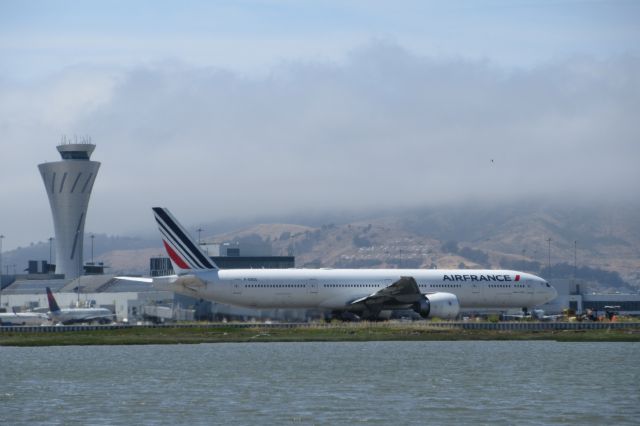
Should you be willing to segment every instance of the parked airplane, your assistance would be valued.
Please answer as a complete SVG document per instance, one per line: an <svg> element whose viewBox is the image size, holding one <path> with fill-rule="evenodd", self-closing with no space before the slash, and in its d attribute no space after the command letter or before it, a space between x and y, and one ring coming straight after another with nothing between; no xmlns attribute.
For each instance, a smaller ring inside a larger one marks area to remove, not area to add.
<svg viewBox="0 0 640 426"><path fill-rule="evenodd" d="M0 313L0 326L17 326L40 325L48 323L48 319L47 315L41 313L31 312L14 312L10 313Z"/></svg>
<svg viewBox="0 0 640 426"><path fill-rule="evenodd" d="M431 270L409 269L244 269L222 270L205 254L167 209L157 207L153 209L166 251L177 275L149 278L136 278L140 281L152 282L155 287L198 298L250 308L315 308L330 311L338 317L348 314L355 314L363 318L377 318L383 310L412 309L424 317L455 318L461 309L508 308L528 309L554 299L558 293L546 280L531 274L506 270Z"/></svg>
<svg viewBox="0 0 640 426"><path fill-rule="evenodd" d="M113 321L114 315L109 309L103 308L65 308L61 309L57 303L49 287L46 287L48 302L50 311L49 314L53 323L61 323L65 325L76 323L88 323L92 322L109 323Z"/></svg>

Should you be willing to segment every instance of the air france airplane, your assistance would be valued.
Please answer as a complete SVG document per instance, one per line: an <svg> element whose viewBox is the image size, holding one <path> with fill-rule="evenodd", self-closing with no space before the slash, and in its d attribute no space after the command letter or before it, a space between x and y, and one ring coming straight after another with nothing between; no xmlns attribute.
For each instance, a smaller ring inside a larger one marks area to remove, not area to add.
<svg viewBox="0 0 640 426"><path fill-rule="evenodd" d="M153 211L161 234L164 247L171 260L176 275L151 278L138 278L155 286L193 297L250 308L313 308L331 311L336 318L350 313L366 319L377 319L382 311L401 309L412 309L423 317L455 318L461 309L510 308L528 309L556 298L557 292L546 280L531 274L507 270L434 270L406 269L244 269L222 270L206 255L167 209L156 207Z"/></svg>

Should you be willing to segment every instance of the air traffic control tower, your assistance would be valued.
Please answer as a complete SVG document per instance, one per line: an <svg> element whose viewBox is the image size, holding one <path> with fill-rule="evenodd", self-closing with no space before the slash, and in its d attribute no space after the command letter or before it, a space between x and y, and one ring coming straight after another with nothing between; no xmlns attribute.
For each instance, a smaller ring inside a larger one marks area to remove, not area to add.
<svg viewBox="0 0 640 426"><path fill-rule="evenodd" d="M50 203L54 224L56 248L56 274L64 274L66 279L74 279L81 275L83 270L83 250L84 228L88 205L93 185L100 166L100 162L90 161L90 157L95 148L88 138L83 138L80 143L68 143L65 137L62 142L57 148L63 161L42 163L38 165Z"/></svg>

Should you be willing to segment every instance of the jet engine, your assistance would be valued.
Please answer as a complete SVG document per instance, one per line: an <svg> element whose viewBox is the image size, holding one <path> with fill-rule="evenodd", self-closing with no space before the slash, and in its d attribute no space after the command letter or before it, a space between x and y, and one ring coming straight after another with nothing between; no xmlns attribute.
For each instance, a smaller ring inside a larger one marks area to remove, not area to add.
<svg viewBox="0 0 640 426"><path fill-rule="evenodd" d="M413 305L413 310L419 314L424 318L432 318L434 317L446 319L454 319L459 314L460 306L457 296L450 293L439 292L439 293L424 295L422 299Z"/></svg>

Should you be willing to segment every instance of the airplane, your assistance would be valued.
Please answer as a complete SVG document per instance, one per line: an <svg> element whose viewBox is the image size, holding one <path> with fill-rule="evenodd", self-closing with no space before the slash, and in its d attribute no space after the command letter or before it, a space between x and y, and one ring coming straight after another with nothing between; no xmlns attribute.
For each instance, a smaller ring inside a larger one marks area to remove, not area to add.
<svg viewBox="0 0 640 426"><path fill-rule="evenodd" d="M107 323L113 322L114 315L109 309L103 308L65 308L61 309L57 303L49 287L46 288L47 297L50 311L49 314L52 322L65 325L76 323L88 323L92 322Z"/></svg>
<svg viewBox="0 0 640 426"><path fill-rule="evenodd" d="M32 312L17 312L13 311L12 313L0 313L0 326L18 326L37 325L41 325L48 322L48 316L42 313Z"/></svg>
<svg viewBox="0 0 640 426"><path fill-rule="evenodd" d="M343 269L220 269L202 250L185 229L166 208L154 207L153 211L165 249L173 265L175 275L149 278L123 277L118 278L151 283L154 287L197 298L249 308L296 308L321 309L332 313L332 318L343 318L379 319L382 311L412 309L424 318L454 319L462 309L503 308L519 308L528 309L554 299L558 293L546 280L528 273L506 270Z"/></svg>

